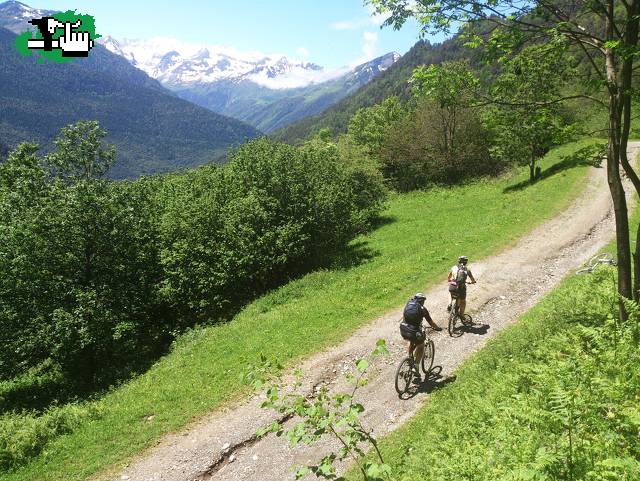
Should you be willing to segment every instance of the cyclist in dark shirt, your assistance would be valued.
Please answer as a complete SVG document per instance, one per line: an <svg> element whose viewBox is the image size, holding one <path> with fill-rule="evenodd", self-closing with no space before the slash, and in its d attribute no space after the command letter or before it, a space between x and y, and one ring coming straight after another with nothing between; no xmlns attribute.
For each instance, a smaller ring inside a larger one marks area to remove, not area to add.
<svg viewBox="0 0 640 481"><path fill-rule="evenodd" d="M403 319L400 325L400 332L402 337L408 342L407 349L409 356L413 357L414 350L416 351L415 362L415 366L419 365L422 359L424 352L424 345L425 337L422 328L422 321L424 318L432 328L437 331L441 331L443 329L435 324L424 304L426 297L423 293L418 293L410 299L405 306L403 313Z"/></svg>

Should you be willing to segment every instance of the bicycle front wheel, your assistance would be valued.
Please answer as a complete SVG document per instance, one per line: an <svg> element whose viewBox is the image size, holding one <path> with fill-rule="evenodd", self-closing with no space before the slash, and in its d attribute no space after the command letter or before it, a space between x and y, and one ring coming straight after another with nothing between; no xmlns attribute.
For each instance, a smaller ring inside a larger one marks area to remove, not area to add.
<svg viewBox="0 0 640 481"><path fill-rule="evenodd" d="M435 352L435 346L433 340L429 339L425 343L425 347L424 354L422 360L421 366L423 371L426 376L431 369L433 365Z"/></svg>
<svg viewBox="0 0 640 481"><path fill-rule="evenodd" d="M408 357L402 360L398 367L396 372L395 383L395 389L400 396L408 391L413 379L414 374L413 365L413 360Z"/></svg>

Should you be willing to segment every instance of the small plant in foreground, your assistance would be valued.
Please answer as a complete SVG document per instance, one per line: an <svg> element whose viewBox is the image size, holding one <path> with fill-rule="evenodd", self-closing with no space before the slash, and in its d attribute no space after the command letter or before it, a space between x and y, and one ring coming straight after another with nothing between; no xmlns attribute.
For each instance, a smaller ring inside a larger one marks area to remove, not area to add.
<svg viewBox="0 0 640 481"><path fill-rule="evenodd" d="M273 432L278 436L285 435L292 446L302 443L310 445L327 436L335 438L341 446L338 452L328 453L316 464L299 467L296 472L296 479L300 479L310 472L323 479L339 481L345 479L337 475L335 463L350 458L355 462L365 481L377 481L390 479L390 467L384 461L372 432L362 422L361 415L365 410L363 405L354 400L357 390L368 383L367 373L374 357L388 354L385 341L380 339L370 355L355 362L354 369L346 375L346 379L353 387L349 393L331 393L324 385L308 396L300 393L302 373L299 369L296 373L296 381L292 390L286 390L276 376L280 371L278 362L269 360L265 356L261 356L259 365L245 373L244 378L256 386L260 387L266 384L266 401L262 404L262 408L275 410L282 415L281 419L259 430L258 437ZM291 429L284 429L284 421L296 415L300 420ZM375 461L365 460L367 448L373 448Z"/></svg>

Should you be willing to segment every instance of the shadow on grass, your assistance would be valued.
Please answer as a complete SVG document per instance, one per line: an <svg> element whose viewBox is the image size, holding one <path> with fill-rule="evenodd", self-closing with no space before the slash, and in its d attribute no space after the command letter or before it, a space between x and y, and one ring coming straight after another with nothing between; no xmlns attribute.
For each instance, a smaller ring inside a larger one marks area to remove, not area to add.
<svg viewBox="0 0 640 481"><path fill-rule="evenodd" d="M456 375L446 376L446 377L442 375L442 366L433 366L423 380L419 383L413 384L409 390L400 395L400 399L407 400L412 398L420 393L424 393L428 394L442 388L456 380Z"/></svg>
<svg viewBox="0 0 640 481"><path fill-rule="evenodd" d="M507 187L502 192L507 193L523 190L537 183L545 180L564 171L581 166L589 166L600 167L602 159L602 150L600 144L594 144L579 149L569 155L561 157L561 161L549 167L537 175L533 182L528 179Z"/></svg>
<svg viewBox="0 0 640 481"><path fill-rule="evenodd" d="M380 255L379 251L371 248L367 241L356 241L358 242L353 242L341 253L331 260L328 267L334 270L349 270L365 263Z"/></svg>

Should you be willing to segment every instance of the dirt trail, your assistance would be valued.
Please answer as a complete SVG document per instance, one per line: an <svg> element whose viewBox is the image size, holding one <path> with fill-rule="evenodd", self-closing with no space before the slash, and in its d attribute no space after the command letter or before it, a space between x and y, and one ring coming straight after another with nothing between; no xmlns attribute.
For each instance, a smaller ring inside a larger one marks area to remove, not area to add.
<svg viewBox="0 0 640 481"><path fill-rule="evenodd" d="M332 389L344 389L342 372L353 365L353 361L371 351L378 339L386 339L391 355L378 361L369 384L359 392L358 400L365 406L364 421L378 437L399 427L422 406L435 386L446 381L460 363L534 305L570 271L585 262L614 236L612 207L604 168L592 170L584 190L567 210L537 228L512 247L498 255L469 264L479 284L468 287L468 310L482 326L457 338L450 338L445 330L432 335L436 348L434 366L441 366L440 377L422 385L418 394L407 400L399 399L393 385L395 367L405 352L399 336L397 320L401 317L402 306L362 327L343 343L309 358L303 365L309 392L316 386L324 383ZM294 479L292 466L319 459L330 448L328 444L290 448L285 439L270 435L258 441L254 435L258 428L276 419L276 414L258 408L263 398L256 396L230 408L210 414L182 433L169 435L112 479L123 481L175 481L244 480L261 481ZM439 325L446 327L447 286L443 282L426 293L426 305ZM640 143L635 143L628 149L634 157L640 147Z"/></svg>

